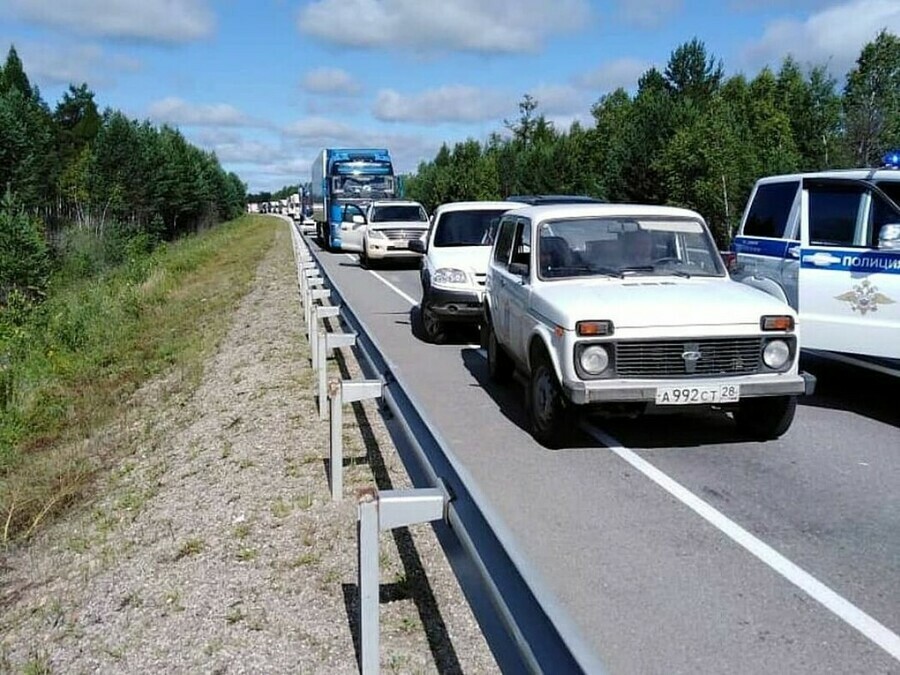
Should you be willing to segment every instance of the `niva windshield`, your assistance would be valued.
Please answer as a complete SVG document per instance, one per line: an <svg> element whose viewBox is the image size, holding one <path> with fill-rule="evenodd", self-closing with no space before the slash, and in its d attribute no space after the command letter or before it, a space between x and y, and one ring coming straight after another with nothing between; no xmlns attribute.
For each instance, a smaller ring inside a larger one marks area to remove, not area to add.
<svg viewBox="0 0 900 675"><path fill-rule="evenodd" d="M725 276L725 270L721 258L708 231L701 222L693 219L651 218L630 217L626 218L592 218L549 221L540 224L538 236L539 277L545 279L585 276L669 275L688 277L695 276Z"/></svg>

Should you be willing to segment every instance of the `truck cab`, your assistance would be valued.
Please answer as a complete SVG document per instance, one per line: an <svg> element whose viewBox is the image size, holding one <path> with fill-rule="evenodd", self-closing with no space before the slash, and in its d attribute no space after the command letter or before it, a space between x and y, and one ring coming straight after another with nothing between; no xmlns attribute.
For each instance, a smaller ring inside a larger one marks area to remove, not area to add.
<svg viewBox="0 0 900 675"><path fill-rule="evenodd" d="M757 180L733 243L733 278L785 300L798 312L803 331L802 350L900 377L900 179L900 153L888 153L883 168L845 170L773 176Z"/></svg>

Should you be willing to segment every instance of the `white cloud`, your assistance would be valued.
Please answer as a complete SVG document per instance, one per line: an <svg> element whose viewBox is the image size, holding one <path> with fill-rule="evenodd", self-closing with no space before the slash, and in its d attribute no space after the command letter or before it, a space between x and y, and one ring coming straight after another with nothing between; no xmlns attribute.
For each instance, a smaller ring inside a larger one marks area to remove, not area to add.
<svg viewBox="0 0 900 675"><path fill-rule="evenodd" d="M864 45L875 38L881 29L886 29L894 33L900 33L900 4L895 0L852 0L811 15L804 21L781 19L769 24L761 38L744 49L742 55L743 66L749 69L756 69L766 65L778 67L784 57L790 54L801 63L810 63L814 65L828 64L832 73L840 77L853 67Z"/></svg>
<svg viewBox="0 0 900 675"><path fill-rule="evenodd" d="M307 92L336 95L356 95L362 90L361 85L348 73L342 69L330 67L322 67L307 71L302 81L302 86Z"/></svg>
<svg viewBox="0 0 900 675"><path fill-rule="evenodd" d="M617 12L619 19L630 25L646 29L655 28L659 26L682 8L684 0L621 0Z"/></svg>
<svg viewBox="0 0 900 675"><path fill-rule="evenodd" d="M390 89L380 91L373 106L373 114L378 120L396 122L477 122L496 118L514 109L511 96L498 91L463 85L449 85L410 95L405 95Z"/></svg>
<svg viewBox="0 0 900 675"><path fill-rule="evenodd" d="M204 0L5 0L7 12L27 21L83 34L132 40L175 43L195 40L209 36L214 31L215 17Z"/></svg>
<svg viewBox="0 0 900 675"><path fill-rule="evenodd" d="M41 85L62 85L86 83L93 89L114 84L117 74L135 71L141 69L141 63L136 59L120 54L110 54L95 44L84 44L38 43L29 41L3 40L0 43L14 44L29 78Z"/></svg>
<svg viewBox="0 0 900 675"><path fill-rule="evenodd" d="M295 139L302 143L314 145L318 144L327 145L333 142L338 142L350 135L354 135L358 133L354 128L347 124L323 117L311 117L288 124L282 131L287 136Z"/></svg>
<svg viewBox="0 0 900 675"><path fill-rule="evenodd" d="M539 85L530 89L529 94L538 102L537 113L543 114L549 118L553 116L558 116L562 119L571 117L581 111L588 109L590 104L585 100L583 92L570 85Z"/></svg>
<svg viewBox="0 0 900 675"><path fill-rule="evenodd" d="M356 47L390 49L412 49L425 52L468 51L484 53L538 52L546 36L577 30L585 25L590 15L589 0L555 0L552 4L542 0L443 0L439 2L420 0L314 0L304 6L299 13L298 26L302 32L332 43Z"/></svg>
<svg viewBox="0 0 900 675"><path fill-rule="evenodd" d="M193 104L176 97L169 97L150 104L148 112L149 117L158 122L189 126L199 126L264 127L270 125L262 121L253 119L229 104Z"/></svg>
<svg viewBox="0 0 900 675"><path fill-rule="evenodd" d="M582 87L603 92L609 92L621 87L634 90L641 75L652 66L650 62L634 58L625 57L604 63L597 68L586 73L578 78L578 82Z"/></svg>

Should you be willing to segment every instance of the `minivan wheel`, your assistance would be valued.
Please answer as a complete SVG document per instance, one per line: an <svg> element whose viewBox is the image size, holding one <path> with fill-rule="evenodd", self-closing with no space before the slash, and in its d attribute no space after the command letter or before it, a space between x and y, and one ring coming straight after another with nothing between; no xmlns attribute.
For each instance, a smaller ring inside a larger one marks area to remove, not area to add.
<svg viewBox="0 0 900 675"><path fill-rule="evenodd" d="M424 335L428 341L434 344L440 344L444 342L446 338L445 325L432 310L430 304L426 301L421 304L421 310L422 326Z"/></svg>
<svg viewBox="0 0 900 675"><path fill-rule="evenodd" d="M576 414L566 399L552 367L547 358L542 358L534 364L529 380L526 401L533 437L546 448L557 449L563 447L571 440L575 426Z"/></svg>
<svg viewBox="0 0 900 675"><path fill-rule="evenodd" d="M506 383L510 381L514 372L514 365L511 359L499 343L492 325L488 325L487 350L489 376L494 382L501 383Z"/></svg>
<svg viewBox="0 0 900 675"><path fill-rule="evenodd" d="M777 439L789 429L795 416L797 396L777 396L770 397L747 398L740 401L734 416L737 427L741 434L760 441Z"/></svg>

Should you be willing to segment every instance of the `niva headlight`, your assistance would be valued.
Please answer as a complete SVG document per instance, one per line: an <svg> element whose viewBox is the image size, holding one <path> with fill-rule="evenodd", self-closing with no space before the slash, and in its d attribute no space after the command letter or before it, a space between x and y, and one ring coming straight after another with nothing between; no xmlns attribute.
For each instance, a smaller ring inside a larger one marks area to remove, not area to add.
<svg viewBox="0 0 900 675"><path fill-rule="evenodd" d="M588 374L594 376L599 375L606 370L610 362L609 355L605 347L598 345L593 345L584 348L581 352L579 358L581 368Z"/></svg>

